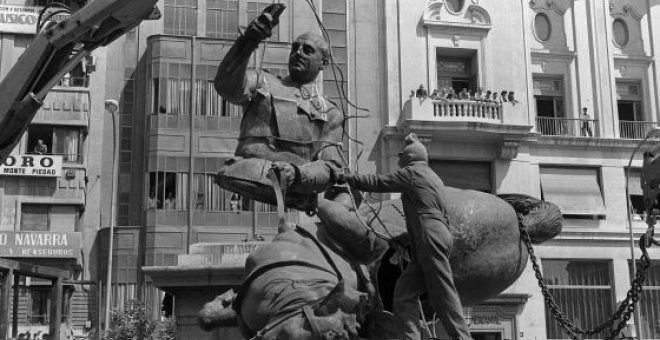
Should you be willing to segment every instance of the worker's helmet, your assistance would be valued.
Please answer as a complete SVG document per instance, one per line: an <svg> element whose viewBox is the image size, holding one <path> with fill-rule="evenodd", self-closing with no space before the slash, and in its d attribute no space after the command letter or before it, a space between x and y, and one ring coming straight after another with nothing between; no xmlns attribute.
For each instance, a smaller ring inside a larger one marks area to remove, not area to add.
<svg viewBox="0 0 660 340"><path fill-rule="evenodd" d="M428 162L428 153L425 146L420 142L416 134L411 133L405 137L405 146L399 154L399 166L404 166L408 165L413 162L417 161L421 161Z"/></svg>

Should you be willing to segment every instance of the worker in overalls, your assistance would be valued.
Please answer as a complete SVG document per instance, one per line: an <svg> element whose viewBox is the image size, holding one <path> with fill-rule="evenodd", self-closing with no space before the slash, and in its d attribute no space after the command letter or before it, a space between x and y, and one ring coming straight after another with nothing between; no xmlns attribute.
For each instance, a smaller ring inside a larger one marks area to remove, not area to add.
<svg viewBox="0 0 660 340"><path fill-rule="evenodd" d="M467 340L471 338L466 321L463 316L462 306L454 284L449 258L453 242L453 237L449 229L444 203L441 194L445 186L436 173L429 167L427 150L414 134L410 134L405 140L406 144L399 156L399 169L385 175L372 174L368 175L340 175L341 179L352 187L369 192L398 192L402 194L402 200L408 233L411 241L412 257L410 262L395 285L393 304L394 315L401 321L401 330L400 339L420 339L420 319L418 297L427 291L431 304L451 338Z"/></svg>

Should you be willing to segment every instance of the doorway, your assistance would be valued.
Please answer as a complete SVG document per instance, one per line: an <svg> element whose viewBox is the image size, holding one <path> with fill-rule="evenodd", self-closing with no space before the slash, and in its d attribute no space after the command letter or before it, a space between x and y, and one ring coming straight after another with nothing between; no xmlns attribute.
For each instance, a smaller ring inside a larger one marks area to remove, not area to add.
<svg viewBox="0 0 660 340"><path fill-rule="evenodd" d="M617 103L618 115L620 121L640 121L639 107L641 106L638 102L632 101L619 100Z"/></svg>
<svg viewBox="0 0 660 340"><path fill-rule="evenodd" d="M472 335L473 340L502 340L502 332L471 332L471 337Z"/></svg>
<svg viewBox="0 0 660 340"><path fill-rule="evenodd" d="M476 50L453 48L437 48L436 53L436 89L441 90L441 89L450 90L457 94L464 90L473 91L477 89L478 85L478 66Z"/></svg>

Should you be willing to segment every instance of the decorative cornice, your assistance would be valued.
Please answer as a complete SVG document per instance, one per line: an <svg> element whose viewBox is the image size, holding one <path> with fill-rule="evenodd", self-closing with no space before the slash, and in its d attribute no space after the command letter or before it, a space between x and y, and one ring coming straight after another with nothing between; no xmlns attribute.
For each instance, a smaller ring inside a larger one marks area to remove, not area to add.
<svg viewBox="0 0 660 340"><path fill-rule="evenodd" d="M534 62L534 59L542 61L556 61L571 62L575 57L575 52L571 51L562 51L536 50L532 50L530 54Z"/></svg>
<svg viewBox="0 0 660 340"><path fill-rule="evenodd" d="M562 16L566 13L567 9L568 8L563 8L559 6L555 0L530 0L529 3L530 7L534 10L542 9L547 10L551 10L558 14Z"/></svg>
<svg viewBox="0 0 660 340"><path fill-rule="evenodd" d="M471 0L472 4L468 5L466 10L455 13L450 11L446 6L445 1L441 0L430 0L423 15L423 26L428 27L455 28L464 29L473 29L487 31L491 29L491 18L487 11L482 7L478 5L479 1Z"/></svg>
<svg viewBox="0 0 660 340"><path fill-rule="evenodd" d="M519 148L521 144L521 140L512 140L504 139L500 144L499 149L500 147L500 158L504 160L512 160L517 156Z"/></svg>
<svg viewBox="0 0 660 340"><path fill-rule="evenodd" d="M649 66L653 62L653 58L648 56L642 55L613 55L615 65L634 65L644 67Z"/></svg>
<svg viewBox="0 0 660 340"><path fill-rule="evenodd" d="M538 134L538 140L533 143L529 144L529 146L536 147L542 147L557 148L557 147L585 149L592 150L602 149L607 150L619 149L626 150L632 150L639 144L640 140L635 140L611 138L587 138L579 137L551 136L542 135Z"/></svg>
<svg viewBox="0 0 660 340"><path fill-rule="evenodd" d="M610 16L615 17L619 17L628 16L632 18L637 21L641 21L643 15L636 10L632 5L628 4L625 5L621 7L621 10L614 10L615 6L611 3L610 4Z"/></svg>
<svg viewBox="0 0 660 340"><path fill-rule="evenodd" d="M553 10L560 15L564 15L566 11L566 9L564 9L558 6L556 2L553 0L547 0L547 4L548 8Z"/></svg>

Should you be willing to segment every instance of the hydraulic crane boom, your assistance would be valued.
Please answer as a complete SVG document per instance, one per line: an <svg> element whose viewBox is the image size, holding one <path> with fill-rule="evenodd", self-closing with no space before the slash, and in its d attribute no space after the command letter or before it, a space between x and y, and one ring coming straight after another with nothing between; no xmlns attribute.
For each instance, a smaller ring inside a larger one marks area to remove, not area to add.
<svg viewBox="0 0 660 340"><path fill-rule="evenodd" d="M139 24L143 19L160 19L160 12L155 5L158 0L94 0L66 19L43 30L38 34L0 84L0 163L2 163L15 146L40 107L49 90L56 85L63 75L70 71L87 55L98 47L107 45Z"/></svg>

